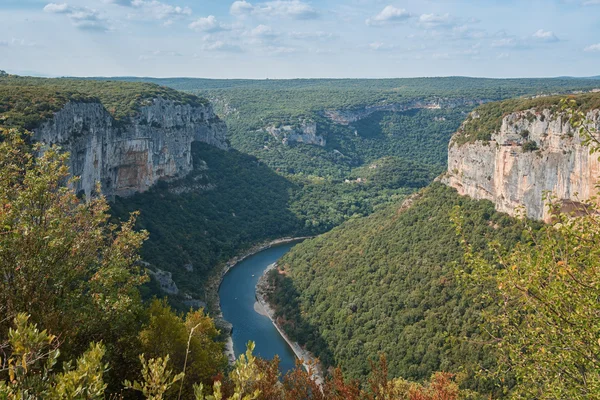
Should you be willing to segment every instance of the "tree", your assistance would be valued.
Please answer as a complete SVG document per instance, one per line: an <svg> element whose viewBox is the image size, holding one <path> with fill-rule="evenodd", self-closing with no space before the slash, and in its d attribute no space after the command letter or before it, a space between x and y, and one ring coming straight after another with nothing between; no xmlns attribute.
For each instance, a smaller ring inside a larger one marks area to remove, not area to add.
<svg viewBox="0 0 600 400"><path fill-rule="evenodd" d="M140 355L140 359L142 366L142 382L135 381L131 382L126 380L123 385L127 388L141 392L145 399L152 400L162 400L171 387L175 386L175 383L183 378L184 374L183 371L175 376L169 366L169 356L156 358L146 359L144 355Z"/></svg>
<svg viewBox="0 0 600 400"><path fill-rule="evenodd" d="M103 399L106 386L103 380L103 374L107 366L101 362L105 352L104 346L92 343L89 348L77 361L76 367L72 368L71 363L65 363L62 373L56 373L54 369L60 354L57 337L44 330L40 331L35 324L29 322L29 318L26 314L20 313L13 320L14 328L10 328L8 335L9 340L3 351L7 356L0 359L0 376L6 374L6 380L0 380L0 398L7 399L33 399L72 400L76 399L95 400Z"/></svg>
<svg viewBox="0 0 600 400"><path fill-rule="evenodd" d="M217 341L219 332L214 325L214 321L201 310L187 312L185 319L174 313L165 300L153 300L150 304L148 310L148 321L139 334L141 346L141 351L151 358L163 358L170 357L173 366L176 371L185 371L185 376L179 384L183 385L182 398L191 398L193 393L193 384L203 383L208 384L212 383L212 378L218 374L226 368L227 361L223 351L223 343ZM172 395L179 391L179 385L175 385L168 394Z"/></svg>
<svg viewBox="0 0 600 400"><path fill-rule="evenodd" d="M561 213L561 204L548 200L555 219L539 232L529 228L527 240L517 245L510 253L493 244L497 251L497 258L489 260L474 252L465 240L467 278L476 285L488 287L487 297L498 304L499 313L487 313L488 328L504 358L498 373L504 375L510 373L516 375L517 383L512 393L512 398L563 399L591 399L600 397L600 299L600 217L593 201L578 208L574 214ZM597 152L600 146L592 122L587 120L574 101L562 101L560 118L568 118L572 127L577 130L584 143L590 147L590 154Z"/></svg>
<svg viewBox="0 0 600 400"><path fill-rule="evenodd" d="M20 313L28 314L32 322L38 324L61 338L64 358L69 359L81 354L91 342L103 340L106 344L107 357L114 361L112 373L120 379L130 371L137 357L135 342L143 308L137 287L148 279L136 265L139 258L138 251L146 237L146 232L134 232L135 215L122 225L109 224L108 203L100 196L83 201L77 197L71 185L75 178L70 178L67 164L68 154L61 153L59 148L27 144L27 136L14 130L1 130L0 154L0 271L0 301L7 319L0 322L0 344L7 337L10 320Z"/></svg>

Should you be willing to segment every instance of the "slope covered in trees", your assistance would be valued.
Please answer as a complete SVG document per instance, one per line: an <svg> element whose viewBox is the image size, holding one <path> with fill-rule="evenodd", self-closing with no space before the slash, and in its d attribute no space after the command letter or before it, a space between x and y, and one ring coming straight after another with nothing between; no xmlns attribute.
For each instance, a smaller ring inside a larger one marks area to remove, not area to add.
<svg viewBox="0 0 600 400"><path fill-rule="evenodd" d="M296 246L279 261L280 271L274 271L268 276L275 290L269 295L287 332L322 359L326 365L340 365L349 377L362 378L380 352L387 355L391 374L415 380L426 379L433 371L442 370L464 374L463 386L493 393L498 383L477 378L477 370L494 367L496 360L495 351L487 345L489 337L480 329L481 318L480 310L490 304L480 302L478 290L467 291L455 282L455 267L461 263L463 251L450 216L455 206L460 206L464 215L465 233L475 248L482 249L489 240L496 240L508 247L523 239L524 223L495 212L492 202L471 200L457 195L454 190L437 183L425 189L411 201L410 208L396 203L365 218L353 219L325 234Z"/></svg>

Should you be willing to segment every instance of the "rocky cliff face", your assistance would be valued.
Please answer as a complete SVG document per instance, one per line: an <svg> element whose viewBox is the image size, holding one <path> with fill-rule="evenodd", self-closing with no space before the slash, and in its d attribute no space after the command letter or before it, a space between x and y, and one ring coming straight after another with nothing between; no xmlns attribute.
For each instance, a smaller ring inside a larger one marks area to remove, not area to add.
<svg viewBox="0 0 600 400"><path fill-rule="evenodd" d="M600 165L597 155L589 155L589 148L582 146L582 139L569 123L566 117L554 115L549 110L537 111L532 109L507 115L503 118L500 130L492 134L491 141L476 141L459 145L455 136L449 145L448 171L441 181L457 189L459 193L477 199L488 199L495 203L498 210L515 216L522 209L528 217L540 220L548 220L550 216L544 197L544 193L549 193L562 203L565 211L571 210L596 195L596 185L600 176ZM592 121L596 128L600 128L600 109L588 112L587 117ZM477 119L477 113L472 116Z"/></svg>
<svg viewBox="0 0 600 400"><path fill-rule="evenodd" d="M303 121L296 128L290 125L286 125L279 127L273 127L273 126L265 128L265 130L285 145L292 143L301 143L322 146L322 147L326 145L326 140L324 137L317 134L317 126L316 122L310 121Z"/></svg>
<svg viewBox="0 0 600 400"><path fill-rule="evenodd" d="M225 138L226 126L214 113L210 105L192 106L156 97L150 104L141 107L137 115L125 121L116 121L101 103L84 103L70 102L51 119L34 131L34 139L47 144L58 144L71 154L70 165L72 174L80 177L76 190L90 196L95 189L96 182L100 182L103 194L110 196L126 196L145 191L158 181L164 179L168 180L185 176L192 168L191 143L195 141L205 142L223 149L228 147Z"/></svg>

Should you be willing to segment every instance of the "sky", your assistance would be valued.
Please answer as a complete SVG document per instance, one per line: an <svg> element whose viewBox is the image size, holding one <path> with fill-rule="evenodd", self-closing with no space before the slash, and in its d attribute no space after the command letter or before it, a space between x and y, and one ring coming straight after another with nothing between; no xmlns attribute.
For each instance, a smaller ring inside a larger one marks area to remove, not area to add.
<svg viewBox="0 0 600 400"><path fill-rule="evenodd" d="M586 76L600 75L600 0L272 0L53 0L0 0L0 70L26 75L61 76L127 76L237 78L366 78L440 76L515 77Z"/></svg>

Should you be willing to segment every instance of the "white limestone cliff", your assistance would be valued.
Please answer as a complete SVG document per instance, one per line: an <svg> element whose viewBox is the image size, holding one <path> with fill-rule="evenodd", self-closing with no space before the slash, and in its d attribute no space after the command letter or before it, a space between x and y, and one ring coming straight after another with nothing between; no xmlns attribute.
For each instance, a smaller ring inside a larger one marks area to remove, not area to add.
<svg viewBox="0 0 600 400"><path fill-rule="evenodd" d="M109 196L127 196L147 190L159 180L169 180L182 177L192 170L191 144L195 141L205 142L222 149L228 148L225 137L226 126L214 113L211 105L194 106L156 97L150 104L142 106L137 114L123 121L116 121L101 103L95 102L69 102L49 120L34 131L34 139L49 145L57 144L70 153L70 166L72 174L80 177L76 189L89 197L94 192L96 183L100 181L103 195Z"/></svg>
<svg viewBox="0 0 600 400"><path fill-rule="evenodd" d="M600 177L600 165L597 155L590 155L588 147L582 145L582 139L579 134L569 123L566 117L554 114L549 110L537 111L532 109L509 114L504 117L499 131L492 133L491 141L478 141L459 144L455 135L449 146L448 171L441 181L457 189L460 194L469 196L475 199L488 199L495 203L497 210L516 216L522 209L529 218L548 221L551 216L544 197L546 192L562 203L565 211L576 209L597 194L596 186ZM592 121L595 128L600 128L600 110L594 110L587 113L587 118ZM536 144L538 149L528 150L522 146L527 142Z"/></svg>

